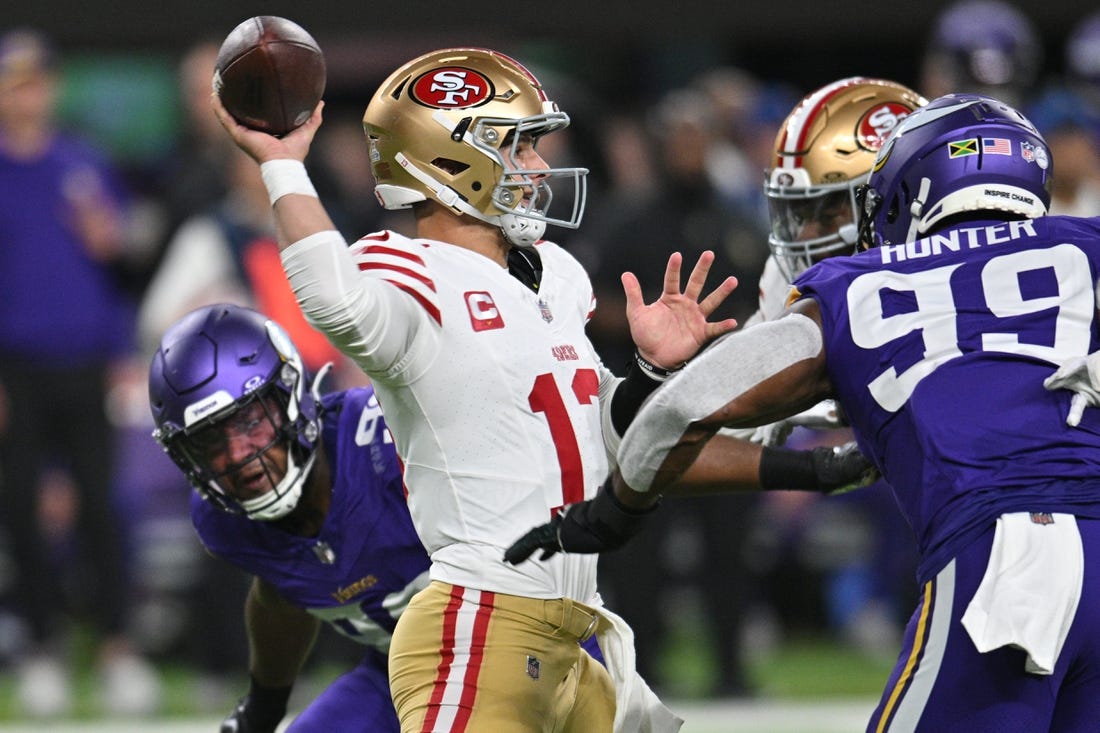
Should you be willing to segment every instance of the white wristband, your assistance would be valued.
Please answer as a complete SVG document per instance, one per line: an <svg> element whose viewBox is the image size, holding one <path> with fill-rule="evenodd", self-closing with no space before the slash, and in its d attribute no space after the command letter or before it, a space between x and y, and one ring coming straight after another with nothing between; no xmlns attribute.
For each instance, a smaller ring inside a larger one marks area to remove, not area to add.
<svg viewBox="0 0 1100 733"><path fill-rule="evenodd" d="M277 159L264 162L260 167L263 181L269 193L270 204L274 205L278 199L288 194L300 194L317 198L318 196L302 162L291 159Z"/></svg>

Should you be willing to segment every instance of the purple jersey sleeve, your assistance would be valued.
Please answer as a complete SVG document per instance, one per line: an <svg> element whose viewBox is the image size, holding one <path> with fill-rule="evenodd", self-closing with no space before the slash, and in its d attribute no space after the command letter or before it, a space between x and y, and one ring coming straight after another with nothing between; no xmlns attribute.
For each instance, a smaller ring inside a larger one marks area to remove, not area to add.
<svg viewBox="0 0 1100 733"><path fill-rule="evenodd" d="M1098 349L1095 290L1100 261L1100 220L1048 217L1032 221L961 225L911 244L878 248L850 257L832 258L812 267L794 283L799 295L816 299L821 309L829 376L863 449L882 470L914 530L922 554L921 577L928 578L995 517L1007 511L1064 511L1100 517L1100 410L1089 410L1079 429L1065 426L1071 393L1045 391L1042 382L1063 361Z"/></svg>
<svg viewBox="0 0 1100 733"><path fill-rule="evenodd" d="M194 494L192 498L192 521L201 541L212 553L274 585L287 600L306 609L356 640L385 651L396 620L409 598L427 582L429 559L412 525L405 498L400 464L373 390L360 388L325 396L323 445L333 473L332 503L319 537L308 538L291 535L270 525L220 511Z"/></svg>

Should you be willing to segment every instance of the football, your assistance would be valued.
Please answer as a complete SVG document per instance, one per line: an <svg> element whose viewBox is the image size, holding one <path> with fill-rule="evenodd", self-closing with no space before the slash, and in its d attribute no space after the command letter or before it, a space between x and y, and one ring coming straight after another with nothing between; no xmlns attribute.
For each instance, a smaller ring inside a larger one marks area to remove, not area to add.
<svg viewBox="0 0 1100 733"><path fill-rule="evenodd" d="M243 125L278 136L284 135L307 121L323 94L326 82L326 69L323 53L313 37L298 24L279 16L255 16L241 23L231 31L222 44L216 59L213 80L213 89L229 113Z"/></svg>

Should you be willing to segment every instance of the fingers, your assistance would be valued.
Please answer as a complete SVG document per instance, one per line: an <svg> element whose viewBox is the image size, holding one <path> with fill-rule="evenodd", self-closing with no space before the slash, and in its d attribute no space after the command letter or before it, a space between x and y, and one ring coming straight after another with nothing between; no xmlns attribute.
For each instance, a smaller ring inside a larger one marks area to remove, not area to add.
<svg viewBox="0 0 1100 733"><path fill-rule="evenodd" d="M627 312L644 306L643 296L640 284L636 276L632 273L628 272L624 272L621 277L626 303Z"/></svg>
<svg viewBox="0 0 1100 733"><path fill-rule="evenodd" d="M1071 427L1077 427L1083 415L1084 410L1088 405L1088 400L1087 396L1081 393L1075 393L1071 401L1070 409L1066 421L1067 425Z"/></svg>
<svg viewBox="0 0 1100 733"><path fill-rule="evenodd" d="M232 133L239 124L228 112L222 103L218 94L212 92L210 96L212 110L219 121L226 130Z"/></svg>
<svg viewBox="0 0 1100 733"><path fill-rule="evenodd" d="M736 329L738 325L738 320L731 318L721 321L712 323L708 322L705 328L705 339L709 341L719 337Z"/></svg>
<svg viewBox="0 0 1100 733"><path fill-rule="evenodd" d="M552 522L532 529L515 542L505 551L504 558L505 562L515 565L525 561L538 549L543 550L540 560L545 560L561 549L557 539L556 527Z"/></svg>
<svg viewBox="0 0 1100 733"><path fill-rule="evenodd" d="M516 565L528 559L533 552L537 549L537 545L531 542L530 539L532 532L530 532L514 543L505 551L504 559L508 564Z"/></svg>
<svg viewBox="0 0 1100 733"><path fill-rule="evenodd" d="M700 255L692 268L691 276L687 277L687 285L684 289L684 295L694 300L698 300L698 296L703 292L703 287L706 283L706 276L711 270L711 266L714 262L714 252L707 250ZM680 288L680 272L679 267L676 271L676 287ZM664 292L668 294L668 274L665 274L664 281L665 285Z"/></svg>
<svg viewBox="0 0 1100 733"><path fill-rule="evenodd" d="M306 141L311 141L317 130L323 122L323 114L324 101L322 100L317 104L310 117L306 122L289 132L283 137L284 141L291 142L291 138L301 138L305 137Z"/></svg>
<svg viewBox="0 0 1100 733"><path fill-rule="evenodd" d="M715 311L738 286L739 282L735 276L729 276L716 288L700 302L700 308L707 316Z"/></svg>
<svg viewBox="0 0 1100 733"><path fill-rule="evenodd" d="M681 275L682 255L678 252L674 252L669 258L664 278L663 293L675 295L679 294L681 285L680 280Z"/></svg>

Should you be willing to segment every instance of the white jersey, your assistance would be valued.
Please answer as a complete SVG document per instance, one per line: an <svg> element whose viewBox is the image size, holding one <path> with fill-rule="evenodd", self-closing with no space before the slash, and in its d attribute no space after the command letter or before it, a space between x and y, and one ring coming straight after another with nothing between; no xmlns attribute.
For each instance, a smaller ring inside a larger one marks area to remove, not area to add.
<svg viewBox="0 0 1100 733"><path fill-rule="evenodd" d="M759 309L746 320L743 327L747 327L759 322L772 321L779 317L786 308L788 297L791 291L791 285L782 273L774 257L768 257L759 279Z"/></svg>
<svg viewBox="0 0 1100 733"><path fill-rule="evenodd" d="M527 529L546 522L559 507L594 496L609 470L601 429L600 395L609 396L617 380L600 362L584 331L594 304L591 285L582 265L553 242L536 246L544 269L538 294L489 258L457 246L382 231L345 249L331 236L319 242L316 235L286 249L283 262L306 315L371 377L402 461L413 522L432 560L431 578L462 586L531 597L571 597L586 603L595 598L596 555L559 553L549 562L503 563L503 551Z"/></svg>

